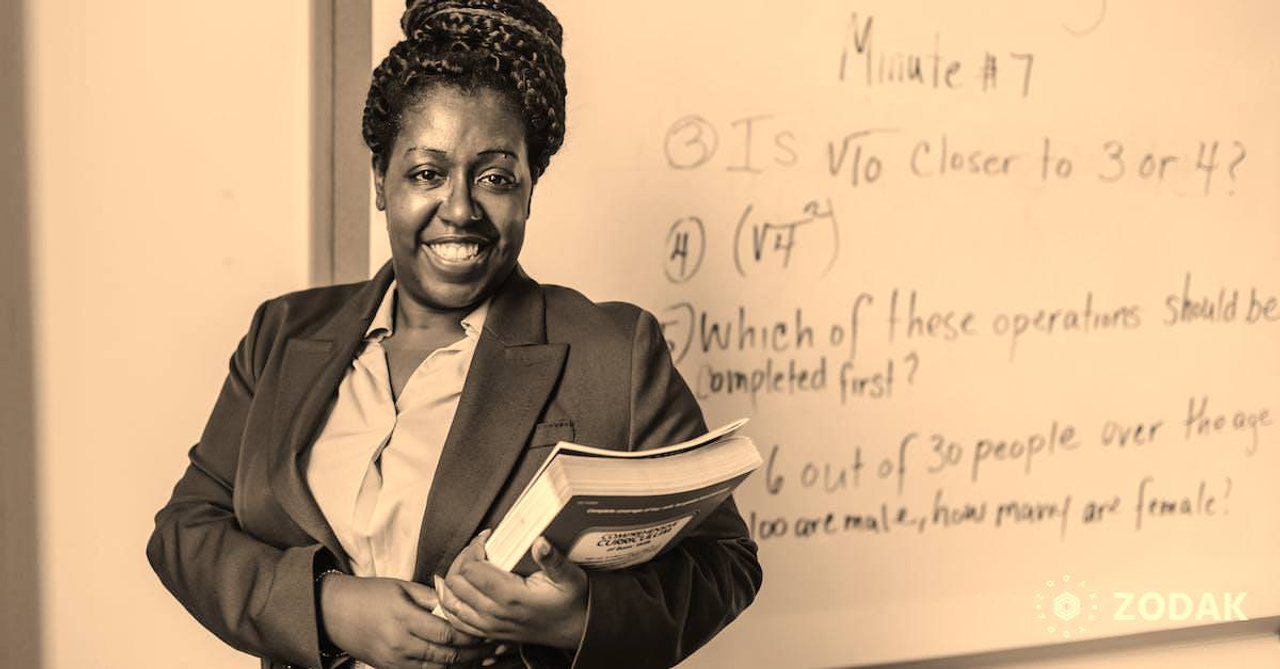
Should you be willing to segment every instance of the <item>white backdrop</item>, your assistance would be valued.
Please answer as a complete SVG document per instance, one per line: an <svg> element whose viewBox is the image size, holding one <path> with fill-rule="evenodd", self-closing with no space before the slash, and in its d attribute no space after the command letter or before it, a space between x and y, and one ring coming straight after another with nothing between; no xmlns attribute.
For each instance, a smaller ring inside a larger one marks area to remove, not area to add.
<svg viewBox="0 0 1280 669"><path fill-rule="evenodd" d="M738 500L761 546L766 586L749 613L691 661L690 666L826 666L943 656L1210 623L1230 617L1280 615L1280 493L1270 478L1280 469L1280 218L1277 56L1272 5L1241 0L1200 12L1173 12L1162 3L705 3L549 3L565 26L570 95L568 140L536 192L523 263L537 280L575 286L593 298L633 300L660 315L682 371L715 424L744 415L770 466L747 482ZM375 4L375 60L395 41L401 2ZM374 217L373 265L388 257L380 218ZM1120 593L1153 594L1126 610Z"/></svg>

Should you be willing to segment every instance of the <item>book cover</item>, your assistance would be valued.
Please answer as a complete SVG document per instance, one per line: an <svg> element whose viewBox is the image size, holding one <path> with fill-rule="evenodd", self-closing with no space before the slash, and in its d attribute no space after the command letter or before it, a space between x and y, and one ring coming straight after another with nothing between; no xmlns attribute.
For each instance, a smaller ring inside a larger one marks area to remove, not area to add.
<svg viewBox="0 0 1280 669"><path fill-rule="evenodd" d="M556 446L484 545L490 562L524 576L538 571L529 549L538 536L544 536L572 561L587 569L620 569L650 560L677 543L728 497L736 487L762 463L759 453L749 438L734 435L747 420L742 419L685 442L646 451L614 451L564 442Z"/></svg>
<svg viewBox="0 0 1280 669"><path fill-rule="evenodd" d="M620 569L650 560L675 544L704 517L722 503L750 472L745 472L730 479L688 491L658 495L580 495L572 497L542 534L572 561L587 569ZM524 577L539 570L527 548L512 571Z"/></svg>

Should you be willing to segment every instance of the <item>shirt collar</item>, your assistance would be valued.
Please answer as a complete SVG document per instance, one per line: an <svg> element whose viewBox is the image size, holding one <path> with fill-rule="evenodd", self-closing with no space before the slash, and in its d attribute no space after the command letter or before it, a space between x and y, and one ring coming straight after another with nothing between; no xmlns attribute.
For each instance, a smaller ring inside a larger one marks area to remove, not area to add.
<svg viewBox="0 0 1280 669"><path fill-rule="evenodd" d="M364 336L365 341L380 341L394 332L394 319L397 282L393 279L390 283ZM466 338L474 341L478 339L486 321L491 299L487 298L460 321Z"/></svg>

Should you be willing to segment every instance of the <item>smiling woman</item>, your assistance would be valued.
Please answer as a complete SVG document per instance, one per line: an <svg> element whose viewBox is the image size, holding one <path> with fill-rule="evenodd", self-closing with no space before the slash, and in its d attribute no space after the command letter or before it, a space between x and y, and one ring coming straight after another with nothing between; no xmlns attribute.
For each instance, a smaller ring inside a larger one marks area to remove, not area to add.
<svg viewBox="0 0 1280 669"><path fill-rule="evenodd" d="M378 209L385 210L396 276L413 307L439 311L468 310L489 296L514 267L522 245L533 189L521 118L499 92L487 88L469 93L453 86L438 85L424 92L403 115L401 127L384 169L374 169Z"/></svg>
<svg viewBox="0 0 1280 669"><path fill-rule="evenodd" d="M158 516L147 554L163 582L200 622L232 646L261 657L264 666L362 666L662 667L674 665L705 643L752 602L762 578L754 544L730 497L670 551L644 564L612 572L585 572L544 539L534 549L541 570L526 579L495 568L484 556L482 539L506 512L558 440L632 451L663 446L706 432L701 410L674 366L655 317L629 303L594 303L574 290L534 282L518 265L535 185L563 140L565 93L560 24L537 0L412 0L401 23L406 35L374 73L363 118L379 208L385 212L392 258L371 281L293 293L263 302L232 358L229 375L185 474Z"/></svg>

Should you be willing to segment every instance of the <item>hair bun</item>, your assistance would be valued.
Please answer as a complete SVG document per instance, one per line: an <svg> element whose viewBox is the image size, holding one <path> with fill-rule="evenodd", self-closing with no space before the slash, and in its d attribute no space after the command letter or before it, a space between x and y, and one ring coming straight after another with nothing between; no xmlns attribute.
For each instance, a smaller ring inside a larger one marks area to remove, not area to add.
<svg viewBox="0 0 1280 669"><path fill-rule="evenodd" d="M536 181L564 142L566 102L565 62L560 49L562 38L561 24L539 0L410 0L400 22L406 37L395 45L373 73L361 131L379 169L386 169L390 149L400 129L401 113L424 86L452 83L469 92L485 86L506 96L523 119L531 173Z"/></svg>
<svg viewBox="0 0 1280 669"><path fill-rule="evenodd" d="M539 0L407 0L405 12L401 20L401 26L406 38L414 40L483 38L498 33L514 33L531 41L531 45L559 53L562 43L562 29L558 21Z"/></svg>

